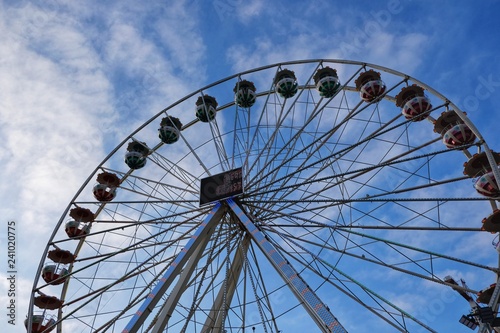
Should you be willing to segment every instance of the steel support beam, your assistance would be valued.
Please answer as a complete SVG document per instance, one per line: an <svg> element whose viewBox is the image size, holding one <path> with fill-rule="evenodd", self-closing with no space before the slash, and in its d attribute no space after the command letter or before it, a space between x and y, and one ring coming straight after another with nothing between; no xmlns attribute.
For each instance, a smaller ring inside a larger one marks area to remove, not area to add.
<svg viewBox="0 0 500 333"><path fill-rule="evenodd" d="M345 329L339 322L329 309L319 298L316 294L307 284L289 262L284 258L281 255L255 224L252 218L245 212L240 207L233 199L227 199L226 202L258 246L276 270L280 275L320 329L325 333L348 333Z"/></svg>
<svg viewBox="0 0 500 333"><path fill-rule="evenodd" d="M199 246L213 231L217 222L219 222L226 210L219 202L214 207L191 238L183 249L178 254L165 273L137 311L123 330L122 333L135 333L139 330L171 284L176 277L178 276L185 265Z"/></svg>
<svg viewBox="0 0 500 333"><path fill-rule="evenodd" d="M200 243L194 251L184 269L183 269L175 286L164 304L151 332L152 333L158 333L163 332L171 317L174 310L188 283L190 278L200 259L206 247L215 228L211 228L209 232L202 237Z"/></svg>
<svg viewBox="0 0 500 333"><path fill-rule="evenodd" d="M204 333L218 333L223 332L223 319L227 313L236 289L238 279L242 270L245 256L250 244L250 239L247 234L240 245L237 250L230 268L227 274L225 285L220 287L218 294L201 332Z"/></svg>

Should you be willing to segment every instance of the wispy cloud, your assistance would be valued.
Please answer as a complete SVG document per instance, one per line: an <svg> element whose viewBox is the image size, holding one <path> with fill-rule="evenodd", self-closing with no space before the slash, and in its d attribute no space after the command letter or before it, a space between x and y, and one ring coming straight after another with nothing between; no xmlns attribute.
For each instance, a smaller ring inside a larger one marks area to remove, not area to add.
<svg viewBox="0 0 500 333"><path fill-rule="evenodd" d="M114 145L143 121L206 79L203 68L204 42L199 38L197 25L186 8L180 5L136 6L131 4L110 6L97 3L85 6L75 3L54 2L46 4L25 3L12 6L4 3L0 16L1 37L0 66L0 103L3 175L1 185L2 215L6 219L18 221L19 229L18 253L19 265L18 325L15 332L24 332L22 322L29 297L33 275L41 258L34 258L33 253L41 254L45 244L65 207L86 177ZM7 296L2 293L0 298L5 305Z"/></svg>

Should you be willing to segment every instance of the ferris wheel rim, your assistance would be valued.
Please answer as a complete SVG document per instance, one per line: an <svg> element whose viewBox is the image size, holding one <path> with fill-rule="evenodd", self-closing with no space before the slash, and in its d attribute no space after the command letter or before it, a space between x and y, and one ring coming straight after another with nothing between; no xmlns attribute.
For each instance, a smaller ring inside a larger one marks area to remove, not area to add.
<svg viewBox="0 0 500 333"><path fill-rule="evenodd" d="M47 255L51 243L56 235L58 228L60 228L71 207L78 200L76 200L98 171L102 169L104 164L113 156L131 139L145 127L163 115L168 115L168 111L177 105L196 95L203 94L203 92L224 82L230 81L245 75L271 68L280 68L285 66L305 64L318 63L318 66L327 63L351 65L356 65L362 68L371 68L383 71L395 75L399 76L416 83L428 90L434 95L450 105L455 111L459 112L460 117L462 111L449 101L442 95L423 83L409 76L397 71L381 66L355 61L328 59L313 59L309 60L292 61L273 64L245 71L232 75L206 86L187 95L183 98L164 109L155 115L134 131L114 149L103 160L90 175L77 192L64 212L47 245L43 258ZM473 124L471 129L481 141L481 144L487 155L492 153ZM37 274L38 280L44 263L41 260ZM234 101L222 107L221 111L234 105ZM195 120L184 126L187 128L200 121ZM158 145L152 149L154 150L158 149L160 145ZM274 92L268 91L263 94L270 94ZM469 119L464 116L463 119ZM29 308L32 309L32 303ZM107 205L104 202L103 206Z"/></svg>

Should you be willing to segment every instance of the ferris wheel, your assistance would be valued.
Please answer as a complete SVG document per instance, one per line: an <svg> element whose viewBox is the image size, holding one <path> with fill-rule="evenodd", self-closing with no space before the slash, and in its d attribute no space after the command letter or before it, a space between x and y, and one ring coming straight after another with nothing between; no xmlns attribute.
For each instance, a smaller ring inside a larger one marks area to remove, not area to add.
<svg viewBox="0 0 500 333"><path fill-rule="evenodd" d="M306 60L275 64L238 73L197 90L160 111L121 142L90 175L64 211L47 244L34 283L26 326L29 333L53 332L351 332L372 331L395 332L438 332L442 328L440 316L452 317L457 326L492 331L496 325L498 254L491 242L500 228L500 214L497 205L500 155L491 150L476 127L457 106L429 86L405 74L382 66L352 61L330 60ZM446 291L457 297L433 307L427 306Z"/></svg>

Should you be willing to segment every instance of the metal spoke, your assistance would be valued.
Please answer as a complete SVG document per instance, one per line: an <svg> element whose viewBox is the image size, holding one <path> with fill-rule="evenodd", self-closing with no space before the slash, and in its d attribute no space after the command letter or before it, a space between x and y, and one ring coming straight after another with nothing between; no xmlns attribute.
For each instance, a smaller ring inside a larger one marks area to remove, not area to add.
<svg viewBox="0 0 500 333"><path fill-rule="evenodd" d="M392 69L356 61L317 59L274 64L241 72L200 88L157 113L124 139L95 169L71 200L55 227L42 257L34 284L27 323L29 333L34 333L37 308L54 315L55 321L43 320L56 328L55 332L196 332L205 333L261 331L268 333L299 331L339 332L356 331L361 321L376 331L402 332L447 330L441 320L429 321L413 309L426 306L425 300L437 292L452 290L467 298L488 286L492 297L475 304L497 312L500 295L500 279L488 280L492 274L498 277L497 254L488 233L497 231L500 156L491 150L477 128L455 104L423 82ZM212 114L195 113L208 96L218 100ZM246 102L234 97L243 82L254 89ZM452 274L470 278L471 286L454 284L444 276ZM453 302L445 310L468 313L469 302ZM475 319L482 333L492 329L476 315ZM56 301L55 309L43 309L45 302Z"/></svg>

